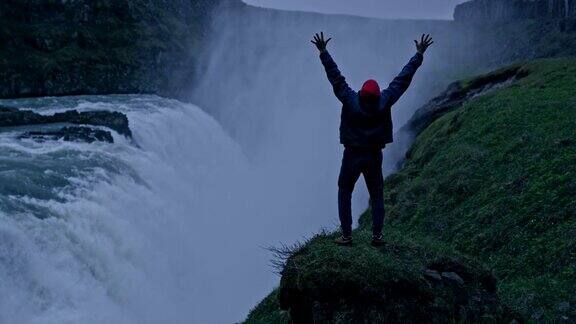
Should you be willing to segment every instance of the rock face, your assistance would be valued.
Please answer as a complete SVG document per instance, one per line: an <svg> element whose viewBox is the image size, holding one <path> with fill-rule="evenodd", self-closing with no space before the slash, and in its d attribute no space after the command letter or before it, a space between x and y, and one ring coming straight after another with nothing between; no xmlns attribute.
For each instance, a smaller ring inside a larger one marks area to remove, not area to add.
<svg viewBox="0 0 576 324"><path fill-rule="evenodd" d="M24 97L58 95L128 93L152 93L175 97L193 78L194 62L208 29L208 20L212 9L219 5L220 0L85 0L67 1L63 0L7 0L0 3L0 97Z"/></svg>
<svg viewBox="0 0 576 324"><path fill-rule="evenodd" d="M56 131L33 131L27 132L21 135L20 138L30 138L40 142L48 140L60 140L76 142L83 142L92 143L96 141L114 143L113 137L109 131L107 131L85 127L64 127Z"/></svg>
<svg viewBox="0 0 576 324"><path fill-rule="evenodd" d="M466 82L459 81L451 84L448 89L421 108L417 110L408 123L402 128L400 132L411 132L415 135L419 134L434 121L439 117L450 111L459 107L464 103L472 98L483 95L492 90L498 89L526 76L529 72L522 70L520 66L515 66L506 68L475 78L473 80Z"/></svg>
<svg viewBox="0 0 576 324"><path fill-rule="evenodd" d="M434 121L445 114L460 107L467 101L471 99L509 85L515 81L527 76L528 71L524 70L519 66L514 66L505 68L480 76L469 81L458 81L450 84L446 90L434 98L417 110L409 121L395 133L395 139L396 145L392 145L388 147L388 153L392 156L403 156L410 157L411 151L405 152L405 148L410 146L414 139ZM400 169L404 161L397 162L396 168Z"/></svg>
<svg viewBox="0 0 576 324"><path fill-rule="evenodd" d="M387 233L386 245L376 249L359 244L346 248L336 247L332 241L335 235L320 235L295 250L281 252L287 259L281 270L282 277L280 287L250 313L246 323L450 323L455 322L476 323L488 319L503 323L518 318L502 305L496 293L496 280L490 271L467 259L437 250L432 246L406 238L399 232L392 230ZM368 239L372 233L363 225L354 232L355 239Z"/></svg>
<svg viewBox="0 0 576 324"><path fill-rule="evenodd" d="M532 18L558 18L556 19L576 18L576 0L474 0L458 5L455 10L454 17L457 22L463 22L501 21L506 20Z"/></svg>
<svg viewBox="0 0 576 324"><path fill-rule="evenodd" d="M75 110L71 110L61 113L56 113L52 115L41 115L32 111L25 110L9 107L0 107L0 127L9 127L29 125L34 125L60 123L64 123L90 125L107 127L116 131L120 134L128 137L132 136L127 117L123 114L118 112L100 111L79 112Z"/></svg>
<svg viewBox="0 0 576 324"><path fill-rule="evenodd" d="M411 281L396 280L392 277L380 287L355 287L353 282L329 282L333 287L322 287L316 291L301 290L298 285L283 287L279 292L281 308L289 312L293 323L413 323L424 322L431 323L466 322L481 322L483 318L491 318L504 322L509 321L515 317L502 308L495 291L487 289L480 280L495 281L489 274L485 278L462 265L456 264L469 276L467 282L454 272L443 272L440 280L426 277Z"/></svg>

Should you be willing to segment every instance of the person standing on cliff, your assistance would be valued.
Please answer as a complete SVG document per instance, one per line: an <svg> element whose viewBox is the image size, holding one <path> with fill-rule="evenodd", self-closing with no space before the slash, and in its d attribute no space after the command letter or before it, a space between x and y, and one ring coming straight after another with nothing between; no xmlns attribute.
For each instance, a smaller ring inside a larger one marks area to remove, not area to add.
<svg viewBox="0 0 576 324"><path fill-rule="evenodd" d="M420 41L414 40L417 52L394 80L390 84L387 89L381 91L378 83L374 80L367 80L359 92L352 90L339 70L326 48L331 38L325 40L323 32L315 35L312 42L320 52L320 58L336 96L343 106L341 111L340 142L345 146L338 183L338 205L342 236L334 241L339 245L352 245L352 223L351 200L355 184L361 174L363 174L370 196L373 225L372 230L372 246L379 246L383 244L382 233L384 218L384 208L382 162L382 149L389 143L393 142L393 129L391 113L391 108L409 87L417 69L422 65L424 52L434 43L429 35L422 35Z"/></svg>

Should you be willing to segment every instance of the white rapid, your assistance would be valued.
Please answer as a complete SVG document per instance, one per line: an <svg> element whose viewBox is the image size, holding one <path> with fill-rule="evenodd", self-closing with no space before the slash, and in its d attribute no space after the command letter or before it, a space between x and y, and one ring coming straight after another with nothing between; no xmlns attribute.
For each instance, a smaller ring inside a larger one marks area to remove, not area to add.
<svg viewBox="0 0 576 324"><path fill-rule="evenodd" d="M283 227L283 223L271 221L272 211L260 208L259 201L277 199L269 184L254 177L254 168L248 164L238 147L214 120L195 106L151 96L102 96L3 101L4 104L48 112L72 108L83 110L104 109L122 111L128 115L134 135L134 143L115 133L115 144L100 143L36 142L16 138L23 129L8 129L0 133L0 315L0 323L230 323L241 318L253 304L274 285L275 278L269 267L269 255L263 247L271 242L271 237L254 229Z"/></svg>

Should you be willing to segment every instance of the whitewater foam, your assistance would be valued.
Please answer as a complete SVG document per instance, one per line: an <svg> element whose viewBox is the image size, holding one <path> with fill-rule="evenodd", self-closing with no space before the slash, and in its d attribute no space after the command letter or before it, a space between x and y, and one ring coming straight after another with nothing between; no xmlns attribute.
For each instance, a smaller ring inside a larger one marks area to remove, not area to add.
<svg viewBox="0 0 576 324"><path fill-rule="evenodd" d="M17 139L17 129L2 133L0 140L1 195L0 228L0 274L3 296L0 300L0 323L156 323L160 322L181 323L196 322L198 314L217 298L230 302L213 284L242 278L240 274L226 274L219 270L236 266L238 261L227 249L234 249L238 256L249 244L237 247L218 235L218 227L242 228L237 218L229 213L232 206L238 210L244 205L237 189L238 178L248 174L248 166L241 151L214 120L195 106L151 96L111 96L9 101L4 103L48 113L73 108L81 110L113 109L127 114L134 132L134 142L114 133L115 144L50 141L42 143ZM238 270L260 267L267 271L266 265L249 261L250 267L240 266Z"/></svg>

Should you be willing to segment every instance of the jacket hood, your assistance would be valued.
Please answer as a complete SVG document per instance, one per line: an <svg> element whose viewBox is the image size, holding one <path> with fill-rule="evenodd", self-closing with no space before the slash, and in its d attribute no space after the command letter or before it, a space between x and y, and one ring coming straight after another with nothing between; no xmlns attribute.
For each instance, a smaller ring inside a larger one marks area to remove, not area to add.
<svg viewBox="0 0 576 324"><path fill-rule="evenodd" d="M360 105L362 110L367 113L371 114L377 112L379 107L380 99L381 94L379 84L374 80L369 80L364 83L362 88L359 93Z"/></svg>
<svg viewBox="0 0 576 324"><path fill-rule="evenodd" d="M362 88L359 93L361 97L366 97L370 96L379 97L381 93L379 85L375 80L369 79L371 80L367 80L363 85Z"/></svg>

